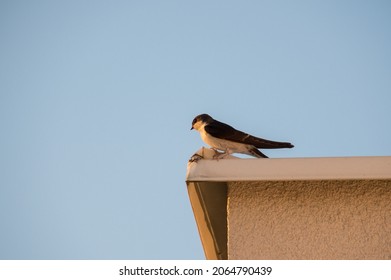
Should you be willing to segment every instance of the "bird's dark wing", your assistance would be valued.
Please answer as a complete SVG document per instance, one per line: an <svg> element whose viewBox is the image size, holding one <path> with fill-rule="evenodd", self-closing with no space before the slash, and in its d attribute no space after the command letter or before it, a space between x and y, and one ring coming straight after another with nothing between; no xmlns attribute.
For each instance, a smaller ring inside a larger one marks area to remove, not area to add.
<svg viewBox="0 0 391 280"><path fill-rule="evenodd" d="M255 137L235 129L227 124L214 120L214 121L205 126L205 131L214 137L227 140L255 146L257 148L262 149L260 148L267 149L287 148L291 148L294 146L290 143L286 142L278 142Z"/></svg>

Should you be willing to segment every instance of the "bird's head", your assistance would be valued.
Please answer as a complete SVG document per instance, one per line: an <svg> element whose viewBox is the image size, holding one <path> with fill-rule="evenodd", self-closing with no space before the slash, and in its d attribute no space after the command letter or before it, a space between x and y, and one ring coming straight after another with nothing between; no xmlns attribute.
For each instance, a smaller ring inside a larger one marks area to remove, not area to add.
<svg viewBox="0 0 391 280"><path fill-rule="evenodd" d="M192 124L191 130L194 129L199 130L201 126L206 124L212 121L213 119L212 117L207 114L202 114L197 116L193 119Z"/></svg>

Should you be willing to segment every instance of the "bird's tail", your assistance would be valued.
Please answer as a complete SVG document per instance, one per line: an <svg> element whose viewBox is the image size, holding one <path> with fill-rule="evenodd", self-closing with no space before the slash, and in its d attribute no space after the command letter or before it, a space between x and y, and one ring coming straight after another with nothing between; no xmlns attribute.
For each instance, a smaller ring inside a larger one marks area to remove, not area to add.
<svg viewBox="0 0 391 280"><path fill-rule="evenodd" d="M267 156L257 149L255 148L253 148L249 150L249 153L253 156L259 158L268 158Z"/></svg>
<svg viewBox="0 0 391 280"><path fill-rule="evenodd" d="M281 142L273 141L256 137L252 137L250 136L252 144L251 142L251 144L258 148L263 149L271 149L288 148L292 148L295 146L288 142Z"/></svg>

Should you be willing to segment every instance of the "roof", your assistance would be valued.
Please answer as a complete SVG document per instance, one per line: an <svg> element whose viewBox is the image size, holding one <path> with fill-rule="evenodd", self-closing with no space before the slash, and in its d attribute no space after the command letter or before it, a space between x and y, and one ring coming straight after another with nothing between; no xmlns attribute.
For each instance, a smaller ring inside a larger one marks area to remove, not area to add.
<svg viewBox="0 0 391 280"><path fill-rule="evenodd" d="M189 196L204 249L207 259L227 259L227 188L228 182L237 182L242 185L249 182L264 181L333 180L339 181L354 180L391 180L391 156L377 157L341 157L319 158L305 158L245 159L236 158L230 155L223 159L212 159L216 152L207 148L202 148L189 160L186 178Z"/></svg>
<svg viewBox="0 0 391 280"><path fill-rule="evenodd" d="M248 181L271 180L317 180L338 179L342 180L353 179L389 179L391 175L391 157L387 156L381 157L349 157L295 158L287 158L261 159L255 158L241 159L230 156L226 159L214 160L211 158L209 149L203 148L196 153L204 153L206 159L211 159L213 160L201 160L189 163L187 171L186 181L224 181Z"/></svg>

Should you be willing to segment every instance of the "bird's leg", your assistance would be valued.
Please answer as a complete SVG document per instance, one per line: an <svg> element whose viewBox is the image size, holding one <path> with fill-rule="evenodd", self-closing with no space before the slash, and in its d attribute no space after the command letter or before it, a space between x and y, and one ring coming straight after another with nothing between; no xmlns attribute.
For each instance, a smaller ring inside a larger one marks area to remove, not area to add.
<svg viewBox="0 0 391 280"><path fill-rule="evenodd" d="M229 149L227 147L222 153L217 151L218 150L213 149L215 150L215 156L214 154L213 159L220 160L218 159L222 159L229 155L231 153Z"/></svg>
<svg viewBox="0 0 391 280"><path fill-rule="evenodd" d="M219 153L218 150L214 148L211 149L214 151L213 159L214 159L218 160L220 155L220 151Z"/></svg>
<svg viewBox="0 0 391 280"><path fill-rule="evenodd" d="M222 155L224 155L224 153L219 152L218 149L212 148L212 150L216 153L213 155L213 159L214 159L218 160L222 158Z"/></svg>
<svg viewBox="0 0 391 280"><path fill-rule="evenodd" d="M229 148L226 148L224 152L221 156L221 158L225 158L225 157L230 155L231 154L231 150L230 152Z"/></svg>

